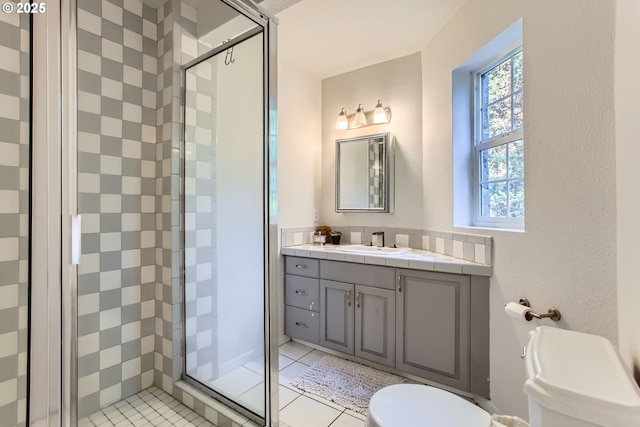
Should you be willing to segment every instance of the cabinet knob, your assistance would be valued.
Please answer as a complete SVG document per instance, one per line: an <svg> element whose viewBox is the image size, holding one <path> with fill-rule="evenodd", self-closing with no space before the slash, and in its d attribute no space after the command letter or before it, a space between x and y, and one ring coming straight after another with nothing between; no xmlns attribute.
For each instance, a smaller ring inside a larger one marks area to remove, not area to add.
<svg viewBox="0 0 640 427"><path fill-rule="evenodd" d="M358 291L356 295L356 307L359 308L360 308L360 301L361 291Z"/></svg>
<svg viewBox="0 0 640 427"><path fill-rule="evenodd" d="M296 263L295 268L302 269L308 269L308 265L297 264Z"/></svg>
<svg viewBox="0 0 640 427"><path fill-rule="evenodd" d="M301 322L295 322L296 326L300 327L301 328L306 328L310 327L305 323Z"/></svg>
<svg viewBox="0 0 640 427"><path fill-rule="evenodd" d="M297 289L299 290L295 290L295 293L298 295L308 295L308 291L304 290L303 290Z"/></svg>
<svg viewBox="0 0 640 427"><path fill-rule="evenodd" d="M402 273L399 273L397 279L398 292L402 292L401 279L402 281Z"/></svg>
<svg viewBox="0 0 640 427"><path fill-rule="evenodd" d="M350 288L347 292L346 297L347 302L347 306L351 306L350 298L351 292Z"/></svg>

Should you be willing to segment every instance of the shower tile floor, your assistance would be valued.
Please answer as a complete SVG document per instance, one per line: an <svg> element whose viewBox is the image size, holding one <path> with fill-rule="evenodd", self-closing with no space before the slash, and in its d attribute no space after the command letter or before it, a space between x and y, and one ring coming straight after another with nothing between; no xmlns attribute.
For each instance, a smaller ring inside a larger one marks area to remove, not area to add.
<svg viewBox="0 0 640 427"><path fill-rule="evenodd" d="M78 427L108 427L112 426L121 427L157 426L166 427L178 426L187 427L212 427L212 424L161 390L154 386L82 419L78 423Z"/></svg>
<svg viewBox="0 0 640 427"><path fill-rule="evenodd" d="M279 388L280 408L280 420L283 426L292 427L365 427L365 416L317 396L304 392L290 385L290 382L327 354L293 341L281 345L279 350L280 384ZM103 409L79 421L79 427L98 427L163 426L208 427L213 425L190 409L156 387L152 387L137 394ZM262 377L263 369L260 363L249 362L243 366L215 380L216 385L232 390L237 399L250 408L257 408L262 399Z"/></svg>

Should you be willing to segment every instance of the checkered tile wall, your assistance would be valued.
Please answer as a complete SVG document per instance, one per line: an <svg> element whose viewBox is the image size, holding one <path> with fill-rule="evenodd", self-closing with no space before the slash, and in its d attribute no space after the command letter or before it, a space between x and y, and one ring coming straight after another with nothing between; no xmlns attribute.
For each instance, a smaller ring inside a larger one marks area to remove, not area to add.
<svg viewBox="0 0 640 427"><path fill-rule="evenodd" d="M84 416L152 385L154 361L156 231L156 117L158 45L156 11L136 0L118 1L94 0L78 0L78 195L79 211L83 216L82 256L78 279L78 369L79 417Z"/></svg>
<svg viewBox="0 0 640 427"><path fill-rule="evenodd" d="M27 400L28 288L29 230L29 189L30 137L29 133L30 113L29 109L30 53L29 43L30 25L28 16L14 13L1 13L0 18L0 252L0 421L3 425L24 426L26 422Z"/></svg>

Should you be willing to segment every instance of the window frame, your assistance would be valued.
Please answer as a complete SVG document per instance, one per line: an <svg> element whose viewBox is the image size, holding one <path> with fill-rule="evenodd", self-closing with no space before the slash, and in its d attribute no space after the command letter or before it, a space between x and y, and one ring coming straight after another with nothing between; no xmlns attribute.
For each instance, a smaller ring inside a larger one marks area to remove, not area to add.
<svg viewBox="0 0 640 427"><path fill-rule="evenodd" d="M520 43L508 51L493 59L480 68L472 71L474 89L473 110L473 139L472 160L473 168L472 172L473 190L473 227L499 228L503 229L524 230L524 219L526 215L526 195L525 198L525 216L519 218L501 217L489 217L481 215L481 152L491 148L522 140L524 145L524 123L519 129L482 140L482 75L514 56L523 51L523 47ZM522 180L523 188L525 184L524 169ZM508 182L512 181L508 177L503 180ZM521 92L524 94L524 84ZM513 103L511 107L513 113Z"/></svg>

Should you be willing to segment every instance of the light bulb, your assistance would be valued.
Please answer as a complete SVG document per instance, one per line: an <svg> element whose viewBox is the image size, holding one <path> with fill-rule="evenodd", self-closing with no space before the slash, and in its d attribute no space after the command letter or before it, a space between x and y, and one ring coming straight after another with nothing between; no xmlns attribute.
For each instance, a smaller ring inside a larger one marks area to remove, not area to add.
<svg viewBox="0 0 640 427"><path fill-rule="evenodd" d="M382 105L380 98L374 110L373 117L373 122L377 124L383 123L387 123L388 121L387 113Z"/></svg>
<svg viewBox="0 0 640 427"><path fill-rule="evenodd" d="M354 122L354 126L357 127L366 126L367 124L366 117L361 103L359 106L355 114Z"/></svg>
<svg viewBox="0 0 640 427"><path fill-rule="evenodd" d="M336 129L340 130L344 130L348 129L348 120L346 111L344 107L341 110L337 119L336 125Z"/></svg>

